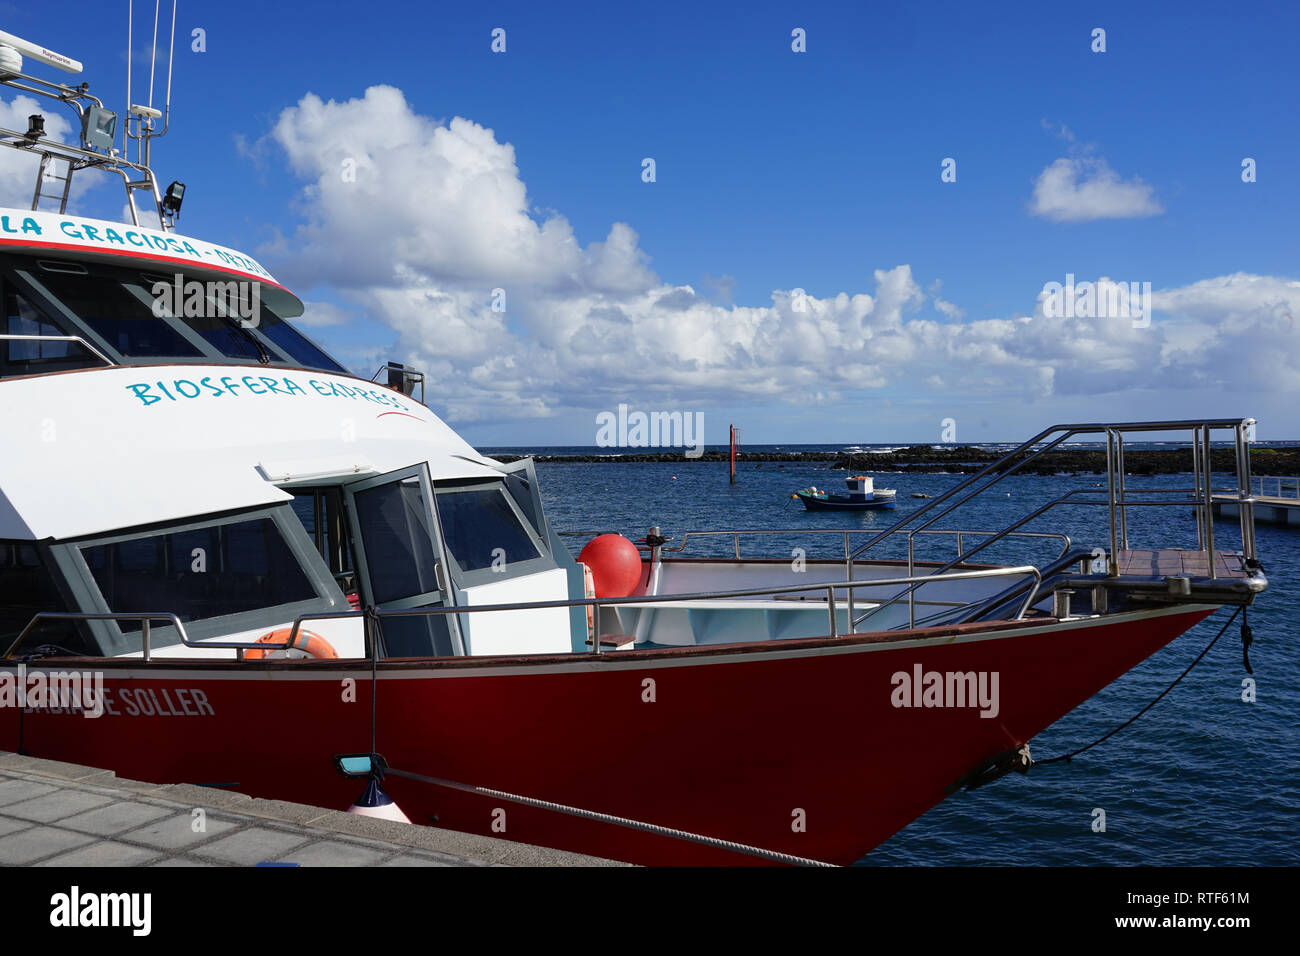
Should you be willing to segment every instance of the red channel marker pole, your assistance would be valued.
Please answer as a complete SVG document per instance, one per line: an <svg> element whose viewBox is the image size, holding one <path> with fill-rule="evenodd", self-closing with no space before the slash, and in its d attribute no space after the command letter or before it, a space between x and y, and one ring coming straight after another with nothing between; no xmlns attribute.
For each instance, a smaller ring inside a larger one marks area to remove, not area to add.
<svg viewBox="0 0 1300 956"><path fill-rule="evenodd" d="M736 481L736 460L737 430L733 423L730 427L730 483L734 485Z"/></svg>

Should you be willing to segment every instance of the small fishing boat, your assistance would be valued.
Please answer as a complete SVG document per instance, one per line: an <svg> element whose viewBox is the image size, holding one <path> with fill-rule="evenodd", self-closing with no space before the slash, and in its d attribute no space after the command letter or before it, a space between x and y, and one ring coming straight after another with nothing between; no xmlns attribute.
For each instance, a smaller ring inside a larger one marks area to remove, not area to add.
<svg viewBox="0 0 1300 956"><path fill-rule="evenodd" d="M872 477L865 476L852 476L846 478L847 494L837 494L812 487L795 492L791 497L800 499L808 510L861 510L895 508L896 489L874 489Z"/></svg>

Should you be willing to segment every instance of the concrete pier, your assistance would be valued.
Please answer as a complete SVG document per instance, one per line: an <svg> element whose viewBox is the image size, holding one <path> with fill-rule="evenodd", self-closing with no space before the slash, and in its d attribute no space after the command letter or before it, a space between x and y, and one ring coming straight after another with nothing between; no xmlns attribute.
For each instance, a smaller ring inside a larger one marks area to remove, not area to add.
<svg viewBox="0 0 1300 956"><path fill-rule="evenodd" d="M1258 523L1262 523L1300 527L1300 499L1291 498L1260 497L1256 496L1253 506L1254 520ZM1239 518L1240 506L1234 501L1212 500L1213 515L1217 518Z"/></svg>
<svg viewBox="0 0 1300 956"><path fill-rule="evenodd" d="M253 866L261 864L313 866L619 866L623 863L427 826L400 823L192 785L161 785L122 779L108 771L0 751L0 866Z"/></svg>

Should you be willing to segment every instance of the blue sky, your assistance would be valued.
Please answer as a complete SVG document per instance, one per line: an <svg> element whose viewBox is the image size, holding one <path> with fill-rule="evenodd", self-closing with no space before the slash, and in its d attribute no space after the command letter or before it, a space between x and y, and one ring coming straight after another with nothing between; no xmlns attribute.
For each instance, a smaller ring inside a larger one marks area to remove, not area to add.
<svg viewBox="0 0 1300 956"><path fill-rule="evenodd" d="M155 169L190 185L179 230L252 252L308 300L312 334L366 375L385 357L419 362L437 378L430 402L475 444L592 443L595 414L625 401L635 408L703 411L708 442L721 442L735 420L751 442L937 440L942 418L956 419L960 441L1001 440L1027 435L1054 420L1253 414L1264 438L1299 438L1300 266L1297 105L1300 8L1290 4L903 4L595 5L385 3L368 25L356 3L232 4L180 4L172 132L155 147ZM93 90L117 106L124 97L125 2L67 10L0 4L0 27L84 61ZM1150 282L1157 296L1151 328L1120 328L1113 318L1053 325L1043 318L1039 290L1070 273L1081 281ZM77 211L117 219L121 199L108 188L83 195ZM336 184L338 159L355 155L370 182L349 192ZM458 116L473 126L467 147L438 138ZM137 3L136 49L147 50L151 11ZM380 155L393 126L404 129L402 157ZM499 316L486 306L498 286L512 304ZM1256 159L1257 182L1241 182L1242 158ZM956 159L956 182L940 182L941 160ZM809 313L790 309L795 288L813 301ZM493 28L506 29L506 53L490 51ZM791 51L793 28L806 30L806 53ZM190 50L192 29L205 30L206 53ZM654 158L656 182L642 182L642 158ZM1095 27L1105 28L1105 53L1091 51ZM314 124L307 94L323 100Z"/></svg>

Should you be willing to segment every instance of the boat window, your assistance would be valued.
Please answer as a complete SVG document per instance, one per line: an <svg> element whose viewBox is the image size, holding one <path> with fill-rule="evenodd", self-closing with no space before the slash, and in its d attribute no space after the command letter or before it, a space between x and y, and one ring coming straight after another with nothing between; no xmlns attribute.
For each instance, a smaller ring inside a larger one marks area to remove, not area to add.
<svg viewBox="0 0 1300 956"><path fill-rule="evenodd" d="M0 541L0 653L4 652L30 622L34 615L42 611L61 612L69 609L36 545L30 542ZM75 623L68 621L43 621L32 629L16 653L28 653L43 645L52 645L69 655L82 656L97 656L99 652L94 643Z"/></svg>
<svg viewBox="0 0 1300 956"><path fill-rule="evenodd" d="M37 336L42 338L0 338L0 377L34 374L103 365L103 361L80 342L62 341L52 337L74 335L40 311L23 295L9 284L5 284L3 291L3 325L0 330L6 336Z"/></svg>
<svg viewBox="0 0 1300 956"><path fill-rule="evenodd" d="M435 554L428 522L428 514L419 479L412 477L353 493L373 600L378 605L438 591Z"/></svg>
<svg viewBox="0 0 1300 956"><path fill-rule="evenodd" d="M531 488L529 475L523 472L512 472L504 476L504 483L518 509L531 525L533 531L540 537L543 525L542 516L537 510L537 505Z"/></svg>
<svg viewBox="0 0 1300 956"><path fill-rule="evenodd" d="M447 549L458 570L464 573L495 568L506 568L542 557L541 552L510 503L500 483L494 482L489 485L446 490L439 488L436 493L439 519Z"/></svg>
<svg viewBox="0 0 1300 956"><path fill-rule="evenodd" d="M116 359L224 359L315 368L348 375L352 373L262 301L256 321L245 328L242 318L226 314L221 298L236 280L216 278L202 279L206 286L201 316L185 316L187 300L171 310L182 314L155 316L153 289L159 281L172 285L177 275L164 275L128 268L22 256L5 256L3 261L12 266L11 280L29 294L29 300L63 320L63 309L71 315L64 324L99 348L106 344ZM90 338L90 331L103 338L103 344ZM74 345L73 355L90 351ZM196 276L184 273L187 283Z"/></svg>
<svg viewBox="0 0 1300 956"><path fill-rule="evenodd" d="M270 357L263 346L247 328L241 325L239 317L227 316L217 302L204 295L199 306L201 315L189 315L195 303L186 302L183 308L173 308L170 314L184 323L220 353L229 358L256 361L269 361ZM151 289L159 282L169 284L174 280L166 276L142 274Z"/></svg>
<svg viewBox="0 0 1300 956"><path fill-rule="evenodd" d="M261 318L257 328L262 334L301 366L351 374L347 369L330 357L295 328L274 313L270 308L262 304Z"/></svg>
<svg viewBox="0 0 1300 956"><path fill-rule="evenodd" d="M343 493L340 487L292 489L294 511L336 580L346 593L355 591L355 576L350 547L345 525L346 521L342 503Z"/></svg>
<svg viewBox="0 0 1300 956"><path fill-rule="evenodd" d="M46 270L40 274L40 283L69 310L102 338L119 354L126 357L202 357L202 351L183 337L180 332L167 322L154 315L150 305L117 279L102 275Z"/></svg>
<svg viewBox="0 0 1300 956"><path fill-rule="evenodd" d="M283 622L301 613L332 609L345 604L300 526L293 528L291 516L266 513L256 516L232 517L144 533L121 535L75 545L105 605L111 611L127 613L170 611L187 623L258 613L245 624L248 628ZM155 644L177 643L180 637L155 625ZM122 621L118 626L124 634L140 632L140 622ZM244 622L234 621L225 630L240 629Z"/></svg>

